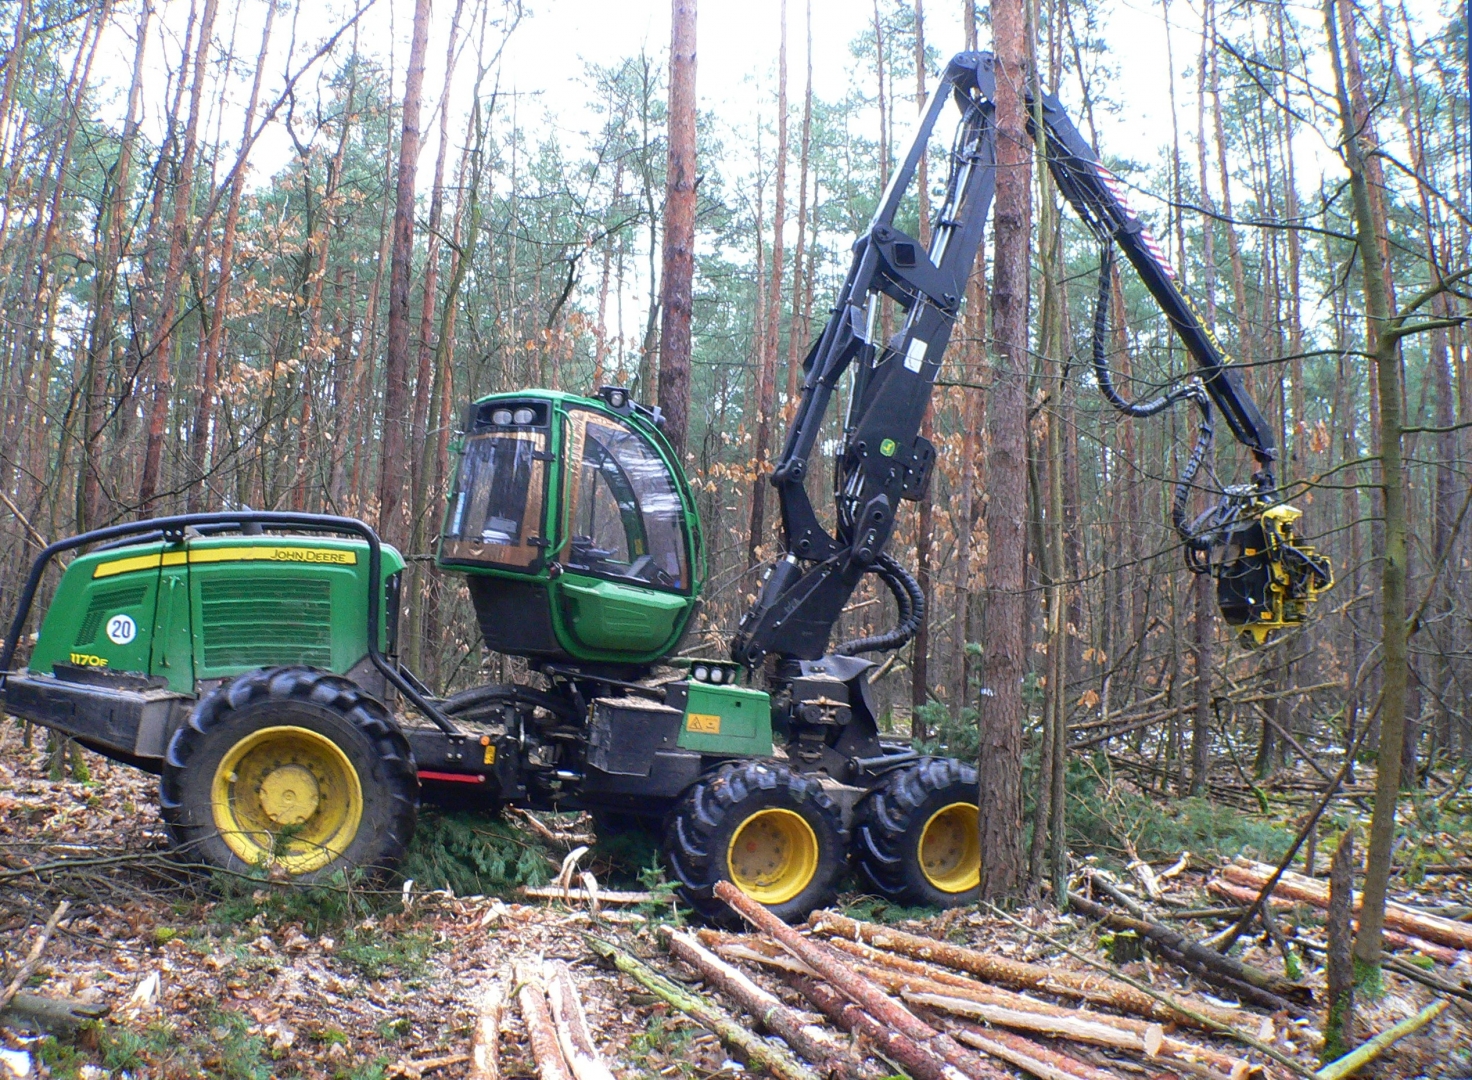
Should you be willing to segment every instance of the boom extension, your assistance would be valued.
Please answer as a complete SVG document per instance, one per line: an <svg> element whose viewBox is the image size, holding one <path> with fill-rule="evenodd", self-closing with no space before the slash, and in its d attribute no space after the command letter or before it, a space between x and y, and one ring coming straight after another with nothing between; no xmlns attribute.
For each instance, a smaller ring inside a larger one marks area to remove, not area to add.
<svg viewBox="0 0 1472 1080"><path fill-rule="evenodd" d="M772 568L731 645L733 659L752 667L773 654L806 668L828 654L830 635L853 591L865 573L876 572L896 596L901 624L889 633L837 645L835 655L900 648L923 620L924 596L909 573L886 553L900 500L919 500L928 483L936 451L919 433L983 235L995 188L994 71L990 52L960 52L949 62L867 230L854 244L851 267L822 332L806 354L801 399L770 479L778 491L785 554ZM1228 356L1178 286L1168 262L1126 201L1118 180L1100 162L1052 94L1028 102L1030 128L1041 118L1047 164L1065 198L1106 247L1118 243L1200 369L1199 375L1144 406L1131 405L1112 390L1101 342L1107 307L1096 318L1095 353L1101 388L1117 409L1146 416L1180 400L1195 400L1203 412L1202 433L1177 492L1175 518L1193 569L1216 575L1223 616L1261 642L1268 632L1303 621L1307 604L1332 582L1328 562L1295 542L1291 525L1299 513L1275 502L1275 438ZM1184 515L1191 480L1210 446L1212 404L1258 464L1251 486L1230 489L1215 508L1189 524ZM952 100L959 110L944 197L934 217L929 249L895 225L942 113ZM834 473L836 528L831 534L819 520L804 483L838 381L852 368L852 390ZM880 296L889 296L902 311L900 328L886 342L878 339Z"/></svg>

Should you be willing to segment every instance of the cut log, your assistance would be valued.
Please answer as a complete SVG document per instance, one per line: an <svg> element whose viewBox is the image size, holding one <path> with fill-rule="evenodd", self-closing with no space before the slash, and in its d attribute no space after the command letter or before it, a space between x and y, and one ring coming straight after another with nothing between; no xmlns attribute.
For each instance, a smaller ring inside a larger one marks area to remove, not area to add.
<svg viewBox="0 0 1472 1080"><path fill-rule="evenodd" d="M1418 912L1392 901L1386 903L1385 923L1395 931L1458 950L1472 949L1472 926L1437 916ZM1329 889L1325 883L1286 871L1274 888L1276 895L1302 901L1327 910ZM1261 888L1269 879L1274 868L1244 861L1231 863L1222 868L1222 876L1233 883ZM1362 902L1361 894L1355 893L1354 907L1357 911Z"/></svg>
<svg viewBox="0 0 1472 1080"><path fill-rule="evenodd" d="M571 974L563 964L555 964L547 981L547 990L555 1030L564 1056L577 1080L614 1080L614 1075L602 1058L598 1051Z"/></svg>
<svg viewBox="0 0 1472 1080"><path fill-rule="evenodd" d="M1454 966L1460 959L1460 950L1443 945L1439 945L1414 936L1385 928L1382 933L1385 943L1393 948L1418 952L1441 963ZM1242 900L1249 904L1255 899L1256 889L1233 884L1215 877L1207 882L1207 890L1225 898ZM1270 900L1273 905L1280 908L1288 908L1300 903L1308 903L1312 906L1321 907L1315 900L1293 899L1286 895L1278 895L1282 886L1281 880ZM1322 908L1327 911L1327 903Z"/></svg>
<svg viewBox="0 0 1472 1080"><path fill-rule="evenodd" d="M515 970L515 978L518 985L517 1000L526 1028L540 1080L576 1080L563 1055L552 1018L544 985L539 972L529 965L518 964Z"/></svg>
<svg viewBox="0 0 1472 1080"><path fill-rule="evenodd" d="M505 990L497 980L490 985L482 1001L475 1025L472 1039L470 1080L500 1080L499 1059L500 1030L505 1002Z"/></svg>
<svg viewBox="0 0 1472 1080"><path fill-rule="evenodd" d="M936 1030L913 1015L908 1009L851 968L838 954L821 943L803 936L784 923L763 906L725 880L715 884L715 894L750 923L773 938L789 953L809 966L844 995L881 1023L925 1046L962 1072L979 1080L998 1080L1006 1074L964 1047L948 1034Z"/></svg>
<svg viewBox="0 0 1472 1080"><path fill-rule="evenodd" d="M783 977L839 1027L875 1047L878 1053L917 1080L967 1080L967 1075L951 1065L928 1047L882 1024L830 986L815 978L788 971Z"/></svg>
<svg viewBox="0 0 1472 1080"><path fill-rule="evenodd" d="M769 1031L779 1036L800 1055L829 1075L847 1080L880 1080L885 1074L864 1061L848 1047L839 1044L820 1026L810 1023L797 1012L691 937L666 926L660 928L671 954L698 971L710 986L731 1000Z"/></svg>
<svg viewBox="0 0 1472 1080"><path fill-rule="evenodd" d="M1310 1005L1313 1001L1312 989L1224 956L1189 939L1175 930L1149 921L1114 912L1074 892L1069 892L1069 902L1074 908L1114 929L1132 931L1166 953L1167 958L1209 981L1224 985L1252 1003L1273 1011L1294 1011L1293 1004Z"/></svg>
<svg viewBox="0 0 1472 1080"><path fill-rule="evenodd" d="M66 999L55 999L25 992L18 992L0 1014L0 1025L61 1035L75 1033L85 1026L107 1015L110 1010L106 1004L95 1004Z"/></svg>
<svg viewBox="0 0 1472 1080"><path fill-rule="evenodd" d="M1101 974L1080 972L1017 961L879 925L857 921L830 911L821 911L808 919L815 934L863 942L920 960L933 962L1014 988L1085 1000L1151 1019L1174 1022L1210 1030L1189 1015L1173 1009L1121 981ZM1228 1026L1240 1023L1240 1015L1228 1010L1199 1004L1193 1010L1210 1019Z"/></svg>
<svg viewBox="0 0 1472 1080"><path fill-rule="evenodd" d="M956 1032L959 1040L996 1058L1007 1062L1042 1080L1119 1080L1119 1073L1100 1069L1006 1031L984 1029L974 1027Z"/></svg>
<svg viewBox="0 0 1472 1080"><path fill-rule="evenodd" d="M636 958L606 941L585 934L590 947L640 984L705 1027L745 1059L749 1066L767 1071L779 1080L819 1080L818 1076L786 1051L750 1031L722 1010L691 991L658 974Z"/></svg>
<svg viewBox="0 0 1472 1080"><path fill-rule="evenodd" d="M1037 1033L1047 1033L1049 1020L1080 1021L1112 1028L1117 1037L1103 1036L1097 1045L1145 1048L1155 1045L1158 1056L1182 1062L1197 1061L1229 1074L1258 1071L1258 1067L1236 1057L1166 1035L1157 1042L1162 1033L1161 1024L1152 1021L1054 1005L908 959L887 954L858 943L834 939L829 944L860 959L859 970L892 993L921 992L997 1008L988 1022ZM975 1015L934 1003L929 1007L955 1015Z"/></svg>

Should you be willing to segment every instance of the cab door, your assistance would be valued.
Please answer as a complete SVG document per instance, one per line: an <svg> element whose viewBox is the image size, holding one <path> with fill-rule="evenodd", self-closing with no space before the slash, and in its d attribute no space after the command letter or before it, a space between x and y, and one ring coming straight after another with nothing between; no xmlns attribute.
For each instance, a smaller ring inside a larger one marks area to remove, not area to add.
<svg viewBox="0 0 1472 1080"><path fill-rule="evenodd" d="M558 560L564 572L554 580L554 608L567 651L584 658L645 662L663 655L678 642L694 604L691 567L692 548L685 507L671 469L651 440L625 420L598 410L572 406L566 410L563 501Z"/></svg>

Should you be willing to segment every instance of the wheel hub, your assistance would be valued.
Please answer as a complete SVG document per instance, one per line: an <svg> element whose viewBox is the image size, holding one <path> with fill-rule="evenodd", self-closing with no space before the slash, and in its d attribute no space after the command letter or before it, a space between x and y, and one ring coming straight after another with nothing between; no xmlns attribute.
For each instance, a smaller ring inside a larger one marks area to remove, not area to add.
<svg viewBox="0 0 1472 1080"><path fill-rule="evenodd" d="M801 893L813 879L818 865L818 842L812 827L798 814L791 810L772 808L755 811L734 832L728 848L727 861L731 880L752 898L769 905L784 903Z"/></svg>
<svg viewBox="0 0 1472 1080"><path fill-rule="evenodd" d="M362 783L345 753L329 737L305 727L283 725L257 729L241 738L228 750L216 768L211 791L215 827L228 847L243 861L252 865L273 865L295 875L319 870L347 851L358 832L364 810Z"/></svg>
<svg viewBox="0 0 1472 1080"><path fill-rule="evenodd" d="M282 826L298 825L308 820L317 812L321 799L319 786L316 778L307 767L297 764L286 764L273 769L262 779L258 792L261 808L268 818Z"/></svg>
<svg viewBox="0 0 1472 1080"><path fill-rule="evenodd" d="M953 803L938 810L928 819L922 831L918 851L920 868L925 877L935 888L948 893L960 893L975 887L980 881L980 846L978 828L978 807L965 803Z"/></svg>

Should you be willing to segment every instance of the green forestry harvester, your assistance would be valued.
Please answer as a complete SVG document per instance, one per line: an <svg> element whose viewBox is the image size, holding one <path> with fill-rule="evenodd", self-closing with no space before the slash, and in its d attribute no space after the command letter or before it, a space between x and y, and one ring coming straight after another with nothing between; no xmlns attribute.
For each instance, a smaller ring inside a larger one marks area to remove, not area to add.
<svg viewBox="0 0 1472 1080"><path fill-rule="evenodd" d="M118 760L161 774L161 809L177 843L197 862L239 872L265 866L305 882L342 872L390 873L410 839L421 794L461 793L483 804L590 810L604 822L640 820L663 831L666 861L689 904L714 914L713 886L724 878L790 920L828 901L851 858L869 887L906 903L951 906L975 897L980 877L976 770L966 762L922 755L881 735L868 691L872 662L855 654L900 648L924 618L924 593L887 551L899 502L923 495L936 452L919 432L987 219L995 181L991 56L970 51L954 57L869 228L855 243L852 266L825 327L807 355L802 396L771 478L780 498L783 556L772 566L724 661L689 660L683 677L661 678L694 617L706 570L700 525L682 469L660 431L660 415L611 387L590 398L542 390L486 396L466 411L437 565L464 575L487 648L526 659L536 684L490 685L438 699L395 658L402 558L360 520L253 511L188 515L113 526L54 543L33 564L0 660L5 708ZM1049 95L1033 109L1059 189L1099 238L1104 255L1094 336L1095 376L1108 401L1128 415L1146 416L1186 400L1201 410L1201 436L1178 487L1173 517L1191 568L1215 576L1222 615L1252 640L1298 623L1331 576L1327 562L1294 538L1295 511L1276 495L1273 434L1108 172ZM1119 245L1201 369L1150 403L1129 403L1114 390L1106 362L1109 256ZM949 102L960 109L947 183L927 248L894 224L937 120ZM1229 489L1201 517L1187 521L1188 491L1209 447L1213 409L1258 461L1252 483ZM852 380L843 440L834 462L835 530L822 525L803 482L828 408L844 374ZM894 593L900 625L887 633L833 645L830 635L858 583L873 573ZM48 564L71 554L23 671L10 668ZM883 296L901 308L893 338L879 340Z"/></svg>

